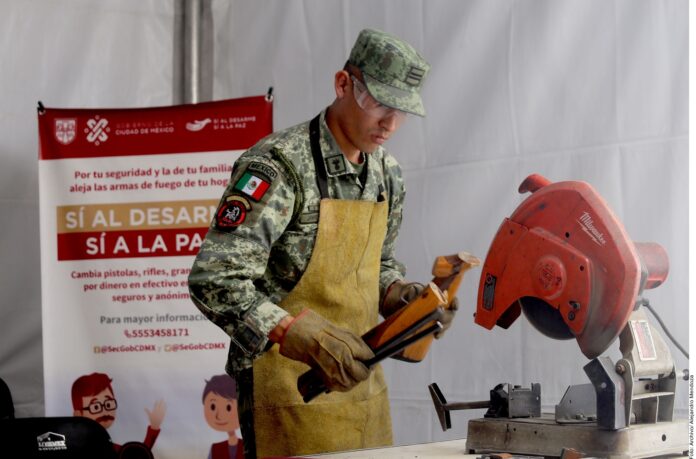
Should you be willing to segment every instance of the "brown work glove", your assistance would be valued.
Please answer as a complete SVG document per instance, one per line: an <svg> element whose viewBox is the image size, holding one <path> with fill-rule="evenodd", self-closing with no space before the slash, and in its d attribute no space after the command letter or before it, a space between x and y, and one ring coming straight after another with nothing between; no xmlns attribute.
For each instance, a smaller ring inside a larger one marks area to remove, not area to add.
<svg viewBox="0 0 696 459"><path fill-rule="evenodd" d="M435 339L439 339L443 337L447 329L450 328L457 310L458 310L458 299L456 296L451 303L449 308L444 309L443 313L439 321L442 325L443 328L434 334Z"/></svg>
<svg viewBox="0 0 696 459"><path fill-rule="evenodd" d="M418 297L424 288L422 284L414 282L395 281L390 285L384 298L382 304L380 311L382 316L386 318L406 305Z"/></svg>
<svg viewBox="0 0 696 459"><path fill-rule="evenodd" d="M348 391L360 382L368 378L370 370L361 362L374 357L374 353L360 337L349 331L336 326L312 310L306 309L290 323L280 343L280 354L286 357L303 362L320 371L325 387L333 391Z"/></svg>

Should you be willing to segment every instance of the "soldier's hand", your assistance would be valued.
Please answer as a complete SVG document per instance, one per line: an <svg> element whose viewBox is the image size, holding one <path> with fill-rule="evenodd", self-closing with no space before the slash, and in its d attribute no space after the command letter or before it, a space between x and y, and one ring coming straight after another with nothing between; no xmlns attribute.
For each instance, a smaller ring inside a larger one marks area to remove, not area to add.
<svg viewBox="0 0 696 459"><path fill-rule="evenodd" d="M455 314L458 309L458 299L456 296L452 301L449 308L444 309L443 313L439 321L442 324L443 328L434 334L435 339L439 339L443 337L446 331L451 325L454 319Z"/></svg>
<svg viewBox="0 0 696 459"><path fill-rule="evenodd" d="M385 318L397 311L418 297L424 288L422 284L415 282L396 281L390 285L383 300L382 307L380 311Z"/></svg>
<svg viewBox="0 0 696 459"><path fill-rule="evenodd" d="M303 362L316 369L321 373L322 380L327 388L334 391L348 391L360 382L368 378L370 370L361 362L374 357L374 353L360 337L349 331L336 326L312 310L306 309L295 318L285 331L280 343L280 354L292 359Z"/></svg>

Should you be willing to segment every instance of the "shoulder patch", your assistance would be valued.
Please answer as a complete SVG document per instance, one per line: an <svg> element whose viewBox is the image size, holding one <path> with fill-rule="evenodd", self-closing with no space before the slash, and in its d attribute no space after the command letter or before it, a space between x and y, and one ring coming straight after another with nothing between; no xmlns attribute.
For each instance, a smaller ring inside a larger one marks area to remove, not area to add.
<svg viewBox="0 0 696 459"><path fill-rule="evenodd" d="M254 200L259 202L270 186L272 181L257 172L251 172L248 167L247 169L233 187L236 190L240 191Z"/></svg>
<svg viewBox="0 0 696 459"><path fill-rule="evenodd" d="M220 230L230 230L235 228L242 224L246 218L247 212L251 210L251 206L248 200L241 196L233 195L226 198L225 202L220 205L216 213L215 223L216 228Z"/></svg>

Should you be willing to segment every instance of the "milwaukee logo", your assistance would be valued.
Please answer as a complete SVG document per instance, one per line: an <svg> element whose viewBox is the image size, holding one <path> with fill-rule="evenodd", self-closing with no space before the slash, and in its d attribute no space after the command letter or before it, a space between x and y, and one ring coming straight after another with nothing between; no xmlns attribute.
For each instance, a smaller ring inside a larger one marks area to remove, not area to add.
<svg viewBox="0 0 696 459"><path fill-rule="evenodd" d="M593 220L588 212L584 212L578 220L577 220L580 225L582 229L593 241L599 245L605 245L606 241L603 234L594 226Z"/></svg>

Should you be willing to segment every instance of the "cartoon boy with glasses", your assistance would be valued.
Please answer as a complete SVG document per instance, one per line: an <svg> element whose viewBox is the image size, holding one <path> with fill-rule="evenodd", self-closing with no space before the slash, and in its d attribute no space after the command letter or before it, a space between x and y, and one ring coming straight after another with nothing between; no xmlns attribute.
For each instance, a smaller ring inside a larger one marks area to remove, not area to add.
<svg viewBox="0 0 696 459"><path fill-rule="evenodd" d="M116 410L118 406L111 383L112 381L106 373L93 373L81 376L73 382L71 393L74 416L80 416L92 419L107 429L115 422ZM160 432L160 427L166 413L166 406L163 400L158 400L152 410L145 409L149 419L146 436L143 442L148 448L152 448ZM114 442L114 449L118 452L122 446Z"/></svg>

